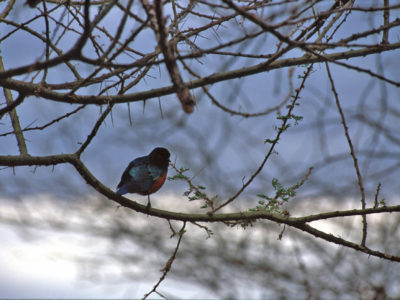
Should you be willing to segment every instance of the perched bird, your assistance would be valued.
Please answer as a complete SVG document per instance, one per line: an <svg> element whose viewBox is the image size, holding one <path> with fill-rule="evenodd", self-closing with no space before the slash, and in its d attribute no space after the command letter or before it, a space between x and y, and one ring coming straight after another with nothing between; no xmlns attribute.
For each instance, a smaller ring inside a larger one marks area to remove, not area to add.
<svg viewBox="0 0 400 300"><path fill-rule="evenodd" d="M151 208L150 198L150 194L154 193L160 189L164 183L166 179L169 163L170 153L166 148L157 147L147 156L139 157L133 160L127 167L122 175L121 180L117 187L118 189L116 193L120 195L128 193L135 193L148 196L148 202L147 207Z"/></svg>

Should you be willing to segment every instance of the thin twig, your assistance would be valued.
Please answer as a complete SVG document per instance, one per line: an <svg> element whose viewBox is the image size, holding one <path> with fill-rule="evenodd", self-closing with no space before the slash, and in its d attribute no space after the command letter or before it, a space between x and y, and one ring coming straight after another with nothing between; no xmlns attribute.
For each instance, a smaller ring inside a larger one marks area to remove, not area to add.
<svg viewBox="0 0 400 300"><path fill-rule="evenodd" d="M88 136L86 140L78 150L76 153L79 156L86 148L95 136L96 135L99 128L103 122L104 120L111 111L113 107L113 105L114 104L110 103L107 108L102 114L98 120L97 121L91 132Z"/></svg>
<svg viewBox="0 0 400 300"><path fill-rule="evenodd" d="M80 105L80 106L72 111L61 116L43 125L34 127L27 127L21 130L23 131L23 132L35 130L42 130L74 114L86 107L86 105ZM1 134L0 133L0 137L15 133L15 131L11 131ZM14 102L18 100L18 99L14 101Z"/></svg>
<svg viewBox="0 0 400 300"><path fill-rule="evenodd" d="M279 140L281 135L286 129L289 118L285 117L286 118L282 118L282 123L278 130L274 139L273 139L269 150L258 168L251 176L233 196L226 201L210 212L212 214L237 199L240 194L247 188L257 175L261 172L269 158L274 152L275 147ZM311 64L304 73L302 81L299 88L297 89L293 99L291 103L288 107L288 110L286 116L290 116L293 110L296 105L296 103L299 98L301 92L305 86L305 82L311 72L313 64Z"/></svg>
<svg viewBox="0 0 400 300"><path fill-rule="evenodd" d="M188 184L190 188L190 189L194 190L198 193L204 195L204 198L198 200L204 200L209 207L213 210L214 210L214 203L204 192L199 189L197 185L193 184L192 180L183 174L183 172L179 169L178 169L174 163L170 163L170 165L177 173L181 175L183 180L185 180Z"/></svg>
<svg viewBox="0 0 400 300"><path fill-rule="evenodd" d="M207 239L211 237L213 234L212 230L207 227L207 226L199 224L200 223L195 222L191 222L191 223L200 228L205 230L207 235Z"/></svg>
<svg viewBox="0 0 400 300"><path fill-rule="evenodd" d="M373 208L378 208L379 206L379 201L378 201L381 185L381 184L380 182L377 186L377 187L374 199L374 204Z"/></svg>
<svg viewBox="0 0 400 300"><path fill-rule="evenodd" d="M335 98L336 105L339 112L344 131L350 150L350 154L352 158L353 162L354 168L356 172L358 184L360 190L361 198L361 203L362 209L366 209L365 191L362 176L359 167L357 157L354 150L353 144L351 139L346 121L339 99L331 73L327 62L325 62L328 77L331 85L331 89L333 94ZM361 243L362 246L365 246L367 235L367 219L365 215L363 215L362 218L363 227L363 231Z"/></svg>
<svg viewBox="0 0 400 300"><path fill-rule="evenodd" d="M161 283L166 277L171 268L173 263L175 259L182 240L183 234L184 236L185 230L186 222L184 222L182 227L179 232L179 236L178 241L173 253L162 270L163 273L158 282L153 286L152 290L145 294L143 298L141 299L143 300L147 299L148 296L154 292L158 293L157 292L156 290Z"/></svg>
<svg viewBox="0 0 400 300"><path fill-rule="evenodd" d="M16 99L10 104L9 105L7 100L7 103L8 105L0 110L0 119L8 112L12 111L14 109L25 100L25 95L21 93L20 93Z"/></svg>

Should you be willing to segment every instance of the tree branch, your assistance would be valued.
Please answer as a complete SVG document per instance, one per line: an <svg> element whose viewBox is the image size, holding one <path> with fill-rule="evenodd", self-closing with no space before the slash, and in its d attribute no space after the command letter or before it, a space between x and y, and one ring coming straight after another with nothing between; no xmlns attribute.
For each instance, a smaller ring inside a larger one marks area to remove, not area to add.
<svg viewBox="0 0 400 300"><path fill-rule="evenodd" d="M337 108L340 115L341 121L346 139L349 146L351 156L353 161L353 165L356 172L357 179L361 197L361 203L362 209L366 209L365 192L363 180L359 167L357 157L355 153L354 148L349 132L346 120L340 103L338 94L336 90L335 86L330 70L328 63L326 61L325 65L328 77L331 85L331 89L334 96ZM363 228L363 232L361 244L363 246L365 246L367 235L367 223L366 216L364 215L362 216Z"/></svg>
<svg viewBox="0 0 400 300"><path fill-rule="evenodd" d="M157 290L158 287L165 278L170 270L175 259L182 240L185 230L186 222L184 222L182 227L179 232L179 236L176 247L175 248L171 256L167 262L163 269L163 273L159 280L158 281L154 286L151 291L144 295L143 300L147 299L147 297Z"/></svg>
<svg viewBox="0 0 400 300"><path fill-rule="evenodd" d="M145 8L157 38L159 48L160 48L163 54L165 59L165 63L178 98L182 105L183 110L187 113L192 113L195 105L196 104L194 99L190 93L189 88L185 84L180 74L179 70L174 53L173 44L169 42L167 38L168 34L167 30L165 26L165 22L163 14L163 6L162 1L155 0L153 6L149 6L148 2L143 0L143 5Z"/></svg>
<svg viewBox="0 0 400 300"><path fill-rule="evenodd" d="M320 62L353 58L393 50L400 48L400 42L387 45L378 45L357 50L353 50L328 54L322 57L313 56L309 57L304 56L297 58L292 58L277 60L271 63L265 62L248 67L237 69L230 71L211 74L202 78L184 83L188 88L193 89L199 87L233 79L270 71L271 70L300 65ZM176 92L174 86L170 86L129 94L109 96L96 96L72 95L56 92L48 88L35 84L9 78L4 78L0 72L0 84L4 87L24 93L27 95L34 95L59 102L78 104L95 104L102 105L110 102L117 103L136 102L172 94ZM400 82L395 82L394 85L400 86Z"/></svg>
<svg viewBox="0 0 400 300"><path fill-rule="evenodd" d="M2 110L8 111L10 116L12 125L14 129L15 135L20 153L22 155L28 155L27 147L25 142L25 138L22 131L18 115L15 108L18 104L22 102L25 96L21 92L18 97L14 102L11 91L8 89L3 87L4 93L6 99L7 107ZM3 59L0 55L0 71L4 71Z"/></svg>

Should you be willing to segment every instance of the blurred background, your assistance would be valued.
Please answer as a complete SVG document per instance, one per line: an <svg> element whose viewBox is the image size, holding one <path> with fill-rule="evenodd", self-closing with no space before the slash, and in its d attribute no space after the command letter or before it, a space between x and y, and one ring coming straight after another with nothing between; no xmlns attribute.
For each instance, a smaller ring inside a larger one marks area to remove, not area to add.
<svg viewBox="0 0 400 300"><path fill-rule="evenodd" d="M0 170L0 270L0 298L139 298L149 291L161 276L161 270L173 252L177 242L166 220L149 217L121 207L99 194L83 180L71 165L5 167ZM220 204L236 193L261 164L270 146L265 140L274 138L281 121L276 117L286 114L290 98L300 86L309 63L233 78L190 91L197 101L193 114L184 114L175 93L142 101L116 104L83 154L82 160L90 171L104 184L114 190L126 165L136 157L146 155L156 146L167 147L171 153L171 161L178 167L190 168L186 173L194 183L206 187L205 192ZM223 224L188 224L171 271L158 290L163 296L178 298L303 298L380 299L400 297L400 274L396 263L379 259L322 241L300 231L267 221L258 221L245 228ZM260 199L257 194L274 195L273 177L287 188L302 180L311 166L313 171L294 197L282 207L296 217L320 212L360 208L360 191L352 159L325 65L315 63L293 113L304 118L283 133L266 165L248 188L222 212L246 210L256 207ZM330 69L357 157L364 184L367 206L373 206L377 188L381 183L379 197L388 205L399 204L400 152L399 49L340 61L353 66L369 70L396 83L381 80L365 72L330 63ZM277 38L228 8L225 2L166 1L164 9L170 36L179 36L171 22L179 19L179 33L184 36L177 45L180 57L201 51L200 57L181 59L179 66L185 81L245 68L266 61L283 47ZM120 66L123 70L115 76L107 75L119 68L77 60L70 61L73 68L64 63L43 71L20 74L13 79L38 85L42 84L59 93L68 94L73 88L78 95L113 96L125 87L124 94L134 94L172 85L165 65L151 60L144 66L124 69L122 64L128 64L157 50L157 39L151 27L144 27L122 52L110 61ZM3 13L0 26L2 60L6 70L46 60L46 36L60 50L66 53L81 35L84 1L71 1L70 5L59 1L47 1L32 8L21 2L5 1L0 4ZM52 101L43 97L29 96L16 108L29 155L40 156L75 152L87 137L106 106L74 104ZM94 60L113 45L113 55L147 17L140 1L93 1L90 10L92 21L98 13L106 16L97 24L83 50L84 56ZM279 1L237 1L238 5L294 39L300 31L314 22L313 14L329 11L336 1ZM384 1L348 1L354 8L329 14L319 31L324 29L335 16L339 17L326 35L332 45L342 39L383 26L383 10ZM368 216L368 247L399 256L398 213ZM152 199L152 207L179 212L206 212L199 201L189 201L185 195L188 183L170 179ZM360 242L362 229L360 216L311 223L317 228L355 242ZM19 151L9 115L3 115L0 121L0 155L18 155ZM326 50L326 54L365 48L380 43L382 31ZM279 60L303 57L305 51L295 48L280 55ZM399 17L400 1L391 1L389 23ZM389 31L389 43L398 43L399 29L394 24ZM105 76L103 80L81 85L78 78L89 78L95 70L95 77ZM146 204L147 198L139 195L128 195L135 201ZM303 41L310 43L318 39L318 31ZM181 222L170 221L176 231L182 227ZM120 43L112 44L121 29ZM60 56L53 50L48 58ZM172 177L176 173L171 167L168 174ZM198 34L189 34L202 27ZM7 7L13 7L6 16ZM1 109L7 105L1 100ZM162 297L152 293L151 298ZM43 18L46 9L49 17Z"/></svg>

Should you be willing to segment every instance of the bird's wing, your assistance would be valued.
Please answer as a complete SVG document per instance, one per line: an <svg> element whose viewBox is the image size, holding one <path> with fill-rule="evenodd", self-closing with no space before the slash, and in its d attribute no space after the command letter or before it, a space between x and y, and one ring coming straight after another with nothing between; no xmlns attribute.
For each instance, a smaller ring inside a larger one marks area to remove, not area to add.
<svg viewBox="0 0 400 300"><path fill-rule="evenodd" d="M137 172L139 172L134 170L140 169L140 170L143 168L140 168L148 164L148 157L146 156L143 157L141 157L134 159L136 160L131 161L127 168L125 170L121 177L121 179L117 187L118 188L122 187L121 186L132 178L131 172L133 169L133 173Z"/></svg>
<svg viewBox="0 0 400 300"><path fill-rule="evenodd" d="M152 165L148 165L148 170L151 176L154 181L156 180L163 175L163 169L157 166Z"/></svg>

